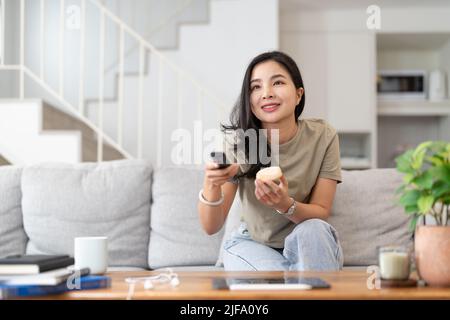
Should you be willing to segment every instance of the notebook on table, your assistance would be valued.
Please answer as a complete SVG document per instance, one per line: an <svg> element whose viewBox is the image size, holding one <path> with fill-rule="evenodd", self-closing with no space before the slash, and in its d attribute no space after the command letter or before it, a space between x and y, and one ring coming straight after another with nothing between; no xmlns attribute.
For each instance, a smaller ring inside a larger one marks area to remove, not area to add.
<svg viewBox="0 0 450 320"><path fill-rule="evenodd" d="M107 276L93 275L79 277L78 288L76 282L70 284L70 287L67 282L63 282L57 285L14 285L0 284L0 300L4 299L19 298L23 297L40 296L60 294L65 292L81 290L88 290L105 288L109 288L111 285L111 278Z"/></svg>
<svg viewBox="0 0 450 320"><path fill-rule="evenodd" d="M41 273L45 271L53 270L66 267L74 264L74 259L67 255L19 255L17 256L12 256L0 259L0 275L14 275L37 274Z"/></svg>
<svg viewBox="0 0 450 320"><path fill-rule="evenodd" d="M56 285L66 281L71 278L85 276L89 274L90 272L89 268L77 269L72 269L68 268L63 268L42 272L38 274L24 275L0 275L0 286L3 285Z"/></svg>

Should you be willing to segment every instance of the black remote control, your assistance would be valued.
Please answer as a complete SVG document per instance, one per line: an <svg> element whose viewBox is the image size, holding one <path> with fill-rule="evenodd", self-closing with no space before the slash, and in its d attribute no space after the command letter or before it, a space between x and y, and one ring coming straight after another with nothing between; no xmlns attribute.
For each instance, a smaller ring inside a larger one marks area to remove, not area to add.
<svg viewBox="0 0 450 320"><path fill-rule="evenodd" d="M217 152L213 151L212 153L211 151L211 157L213 160L215 162L219 164L219 167L217 168L221 169L225 168L231 165L227 160L226 156L224 152Z"/></svg>

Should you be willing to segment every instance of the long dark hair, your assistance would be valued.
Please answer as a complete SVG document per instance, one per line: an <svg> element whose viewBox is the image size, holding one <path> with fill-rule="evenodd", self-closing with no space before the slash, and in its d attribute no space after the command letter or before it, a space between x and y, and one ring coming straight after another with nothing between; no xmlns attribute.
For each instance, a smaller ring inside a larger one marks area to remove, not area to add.
<svg viewBox="0 0 450 320"><path fill-rule="evenodd" d="M221 124L221 129L223 133L236 130L241 129L245 132L250 129L254 129L258 133L262 127L261 122L253 113L251 109L250 96L251 91L250 86L251 77L253 70L256 65L265 61L272 60L283 66L288 72L296 88L304 87L302 77L298 67L294 60L285 53L277 51L271 51L260 54L251 61L246 70L242 86L240 95L231 112L230 119L230 125ZM258 149L257 164L251 164L249 169L241 174L238 178L242 177L255 178L257 172L263 167L270 166L270 163L266 164L262 164L260 160L260 153ZM295 119L299 118L303 111L305 103L305 94L304 94L295 109ZM248 160L250 147L246 138L243 142L245 145L245 154L246 160ZM259 149L260 143L260 139L264 139L263 135L257 134L257 146ZM270 146L266 141L267 149L267 156L270 156ZM234 150L237 151L238 145L234 144Z"/></svg>

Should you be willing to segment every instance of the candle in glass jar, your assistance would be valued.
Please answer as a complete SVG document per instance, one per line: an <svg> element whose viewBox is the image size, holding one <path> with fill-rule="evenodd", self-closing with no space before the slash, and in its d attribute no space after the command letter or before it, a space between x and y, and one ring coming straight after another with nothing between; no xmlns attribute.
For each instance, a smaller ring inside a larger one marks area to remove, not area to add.
<svg viewBox="0 0 450 320"><path fill-rule="evenodd" d="M406 280L409 278L410 270L410 260L409 255L407 251L403 249L387 247L388 248L382 248L379 253L379 260L380 274L382 279L397 280Z"/></svg>

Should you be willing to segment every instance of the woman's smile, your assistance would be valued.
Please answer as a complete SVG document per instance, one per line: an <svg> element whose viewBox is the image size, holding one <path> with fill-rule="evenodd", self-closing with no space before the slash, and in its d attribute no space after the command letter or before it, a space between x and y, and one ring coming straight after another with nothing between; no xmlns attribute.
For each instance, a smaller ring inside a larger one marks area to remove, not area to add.
<svg viewBox="0 0 450 320"><path fill-rule="evenodd" d="M264 112L270 113L276 111L280 106L280 104L278 103L270 102L272 103L267 103L265 104L261 107Z"/></svg>

